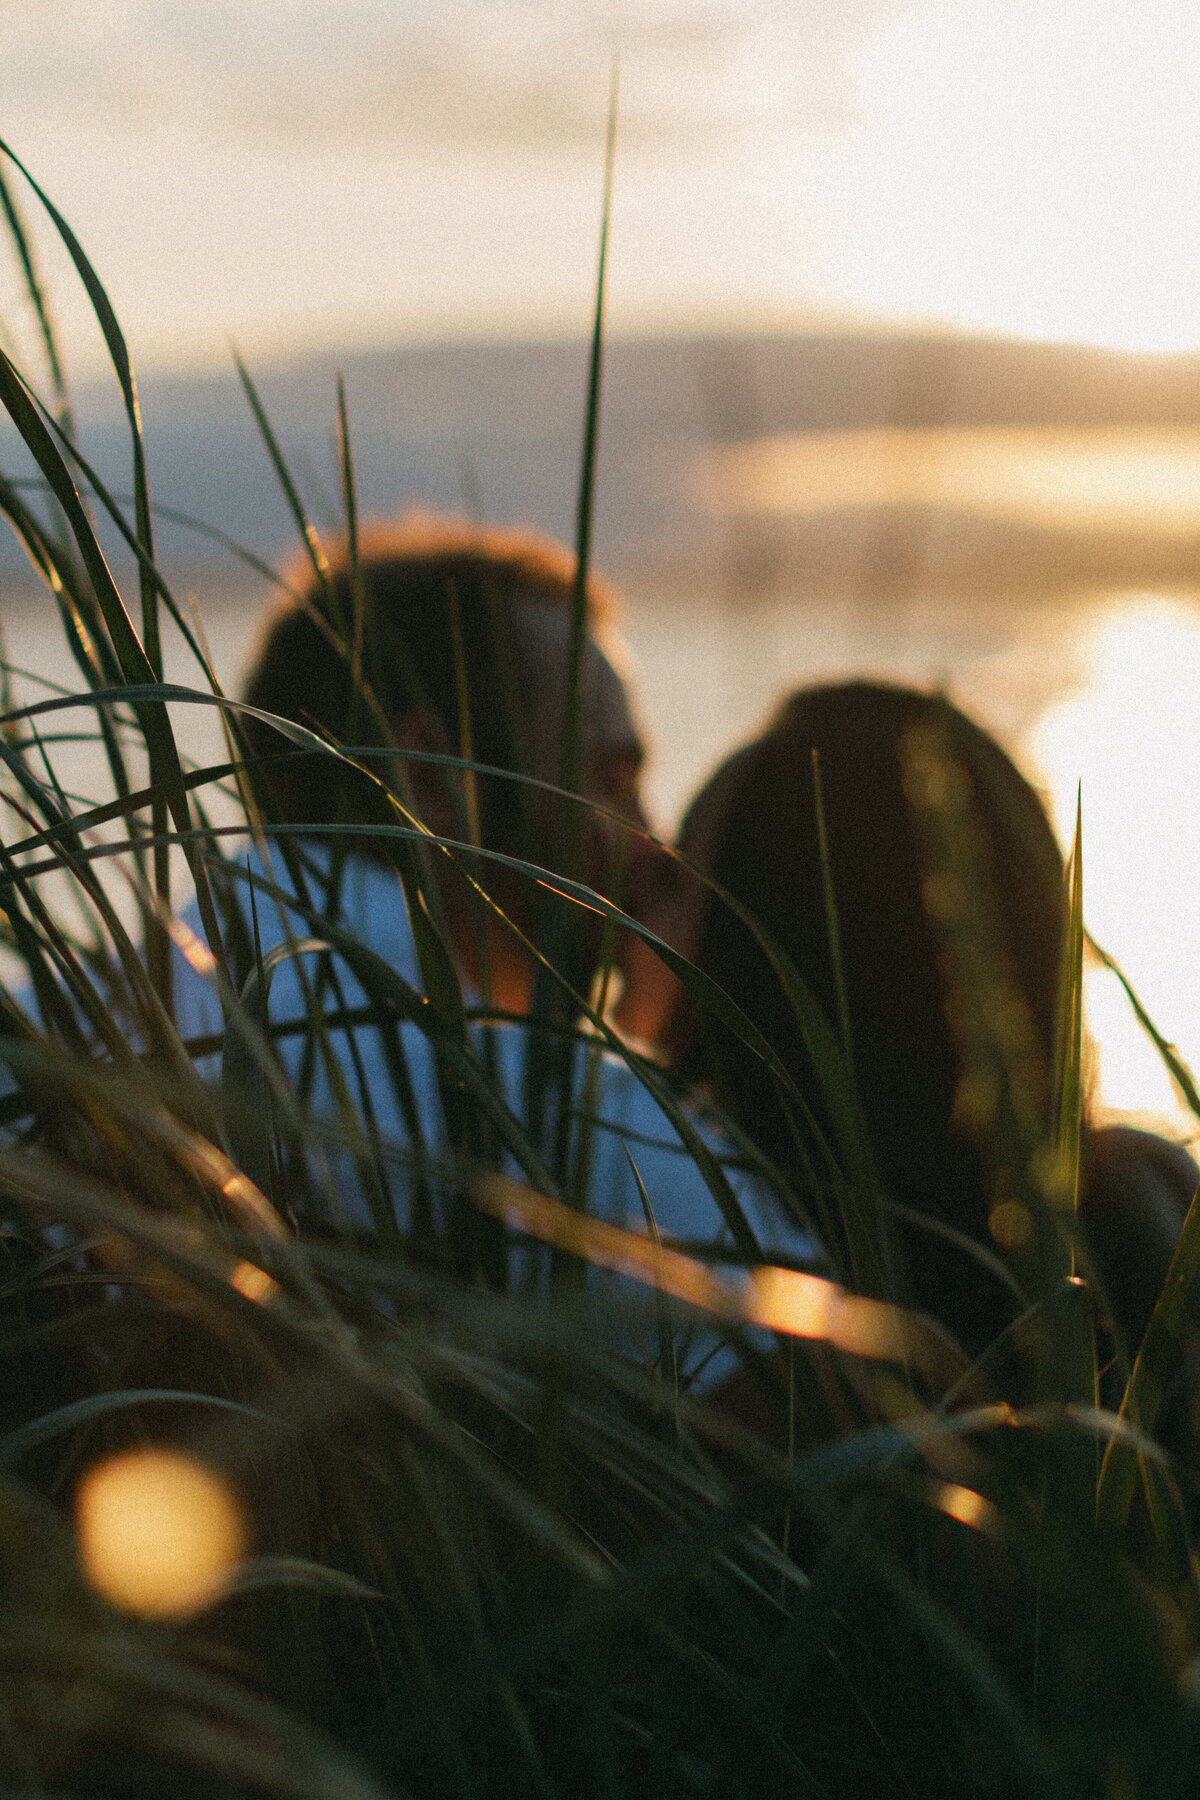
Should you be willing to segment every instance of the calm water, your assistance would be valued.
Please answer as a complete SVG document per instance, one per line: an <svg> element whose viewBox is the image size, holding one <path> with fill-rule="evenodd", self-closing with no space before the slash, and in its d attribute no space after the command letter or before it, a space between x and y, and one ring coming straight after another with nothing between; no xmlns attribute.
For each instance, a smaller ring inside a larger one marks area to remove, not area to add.
<svg viewBox="0 0 1200 1800"><path fill-rule="evenodd" d="M641 711L652 745L647 804L660 831L672 832L682 806L723 753L758 726L779 694L804 682L859 673L939 684L997 735L1047 792L1060 824L1073 819L1076 784L1083 781L1085 909L1092 932L1122 963L1160 1027L1195 1065L1200 1063L1200 821L1195 774L1200 762L1200 593L1092 592L1055 605L993 601L964 606L913 600L889 607L864 600L807 602L783 596L761 603L699 595L684 600L635 590L626 594L625 635L641 672ZM1113 979L1095 971L1089 978L1089 1023L1097 1043L1099 1098L1109 1106L1171 1117L1180 1132L1188 1129L1157 1061L1135 1028ZM11 661L70 687L77 685L56 624L42 603L6 607L5 626ZM254 622L254 602L228 597L206 604L203 622L222 681L235 691ZM215 710L177 706L175 724L186 751L204 761L220 761L223 749ZM81 791L96 792L102 780L88 752L63 745L54 761ZM190 681L187 657L172 658L168 675Z"/></svg>
<svg viewBox="0 0 1200 1800"><path fill-rule="evenodd" d="M727 745L755 726L779 694L804 681L868 673L948 686L952 697L993 731L1046 793L1064 841L1073 827L1077 786L1082 782L1085 911L1092 933L1122 964L1160 1028L1194 1066L1200 1063L1200 817L1196 773L1200 768L1200 593L1180 593L1094 592L1063 605L908 606L890 614L854 605L809 608L783 602L753 614L716 607L631 606L628 634L642 664L657 752L650 796L667 822ZM1116 1109L1155 1115L1191 1135L1162 1066L1135 1023L1115 977L1096 969L1088 975L1088 1020L1096 1047L1096 1102Z"/></svg>

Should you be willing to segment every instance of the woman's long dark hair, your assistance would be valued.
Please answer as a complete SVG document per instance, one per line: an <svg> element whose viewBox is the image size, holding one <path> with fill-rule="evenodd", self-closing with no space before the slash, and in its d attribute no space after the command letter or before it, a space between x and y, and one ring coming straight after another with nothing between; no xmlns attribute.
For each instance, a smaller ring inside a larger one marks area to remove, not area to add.
<svg viewBox="0 0 1200 1800"><path fill-rule="evenodd" d="M790 956L831 1022L839 1013L823 883L814 763L818 764L856 1079L885 1195L894 1203L906 1296L940 1316L970 1347L983 1348L1011 1316L1011 1298L998 1278L938 1233L905 1222L905 1211L922 1215L989 1247L989 1193L979 1146L953 1119L959 1072L954 1036L947 1024L938 932L925 903L929 895L918 830L905 788L905 753L914 732L935 730L969 785L975 844L1012 980L1025 1001L1046 1067L1051 1057L1064 912L1063 860L1041 800L996 742L944 699L893 686L857 683L801 690L785 703L766 732L720 770L690 809L680 842L767 930ZM780 1055L819 1120L825 1115L792 1007L761 948L727 905L705 895L695 961L736 999ZM718 1022L693 1019L678 1049L680 1074L710 1084L729 1111L777 1167L795 1172L794 1133L760 1060Z"/></svg>

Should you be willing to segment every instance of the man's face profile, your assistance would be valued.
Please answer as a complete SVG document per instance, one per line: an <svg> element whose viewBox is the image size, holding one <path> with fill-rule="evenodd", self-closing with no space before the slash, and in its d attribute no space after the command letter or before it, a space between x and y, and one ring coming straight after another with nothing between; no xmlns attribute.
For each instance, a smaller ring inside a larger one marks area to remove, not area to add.
<svg viewBox="0 0 1200 1800"><path fill-rule="evenodd" d="M585 645L581 703L581 762L578 789L583 798L645 830L647 824L640 797L640 777L645 758L644 745L632 715L626 684L596 639L590 635ZM525 599L513 608L513 629L519 685L525 711L524 724L528 772L540 780L559 783L561 730L565 712L571 619L567 607L540 599ZM625 865L630 900L635 899L640 885L637 873L645 859L643 840L595 812L588 812L586 872L594 885L607 886L608 865L617 859Z"/></svg>

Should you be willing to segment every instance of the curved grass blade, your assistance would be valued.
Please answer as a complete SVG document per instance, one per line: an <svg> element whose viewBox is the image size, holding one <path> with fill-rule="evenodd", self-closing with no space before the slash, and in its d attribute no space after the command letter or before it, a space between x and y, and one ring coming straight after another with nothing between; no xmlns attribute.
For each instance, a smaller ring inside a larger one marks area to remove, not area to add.
<svg viewBox="0 0 1200 1800"><path fill-rule="evenodd" d="M74 431L70 400L49 306L36 267L32 246L10 185L0 169L0 207L18 255L27 292L35 314L58 409L58 415L67 431Z"/></svg>
<svg viewBox="0 0 1200 1800"><path fill-rule="evenodd" d="M1191 1070L1181 1057L1175 1045L1165 1039L1134 989L1131 982L1118 963L1096 940L1089 931L1084 933L1088 947L1106 969L1116 977L1122 987L1139 1024L1149 1037L1190 1111L1200 1120L1200 1091Z"/></svg>
<svg viewBox="0 0 1200 1800"><path fill-rule="evenodd" d="M231 1592L240 1595L281 1587L291 1587L334 1598L385 1601L388 1595L339 1569L303 1557L274 1554L253 1557L240 1564L231 1584Z"/></svg>
<svg viewBox="0 0 1200 1800"><path fill-rule="evenodd" d="M120 386L131 436L138 539L150 564L154 561L151 510L136 382L125 339L104 287L68 223L8 144L0 139L0 152L7 155L25 178L52 221L80 277L101 330ZM156 677L161 679L162 667L154 589L142 576L143 627L146 657Z"/></svg>
<svg viewBox="0 0 1200 1800"><path fill-rule="evenodd" d="M79 275L100 328L121 390L131 440L137 542L142 553L138 560L144 656L152 675L161 681L163 672L156 585L146 571L155 566L152 515L136 381L124 336L102 283L68 223L8 144L0 139L0 147L24 176L54 225ZM147 732L147 746L158 792L152 804L152 832L160 840L172 802L174 746L168 730ZM168 1017L173 1014L169 948L160 930L148 920L147 947L151 976ZM156 841L154 878L159 907L170 907L170 867L168 850ZM79 542L78 518L84 512L78 500L74 508L63 508ZM18 420L14 420L48 478L50 470ZM202 906L204 902L204 877L193 872ZM134 671L123 661L123 671L128 679ZM55 496L62 506L63 496L55 485Z"/></svg>
<svg viewBox="0 0 1200 1800"><path fill-rule="evenodd" d="M154 511L157 518L180 526L222 547L272 586L298 600L301 596L278 571L242 543L209 522L177 507L156 502ZM7 484L14 490L32 488L40 492L49 492L48 486L43 479L32 477L15 477ZM109 498L118 508L134 504L133 495L116 493Z"/></svg>
<svg viewBox="0 0 1200 1800"><path fill-rule="evenodd" d="M212 1408L241 1416L260 1425L277 1423L270 1415L224 1396L167 1388L116 1389L67 1404L28 1422L0 1440L0 1468L11 1467L27 1452L52 1439L115 1413L149 1404L190 1405Z"/></svg>
<svg viewBox="0 0 1200 1800"><path fill-rule="evenodd" d="M1119 1418L1140 1431L1149 1432L1153 1429L1167 1376L1200 1266L1200 1192L1193 1198L1180 1233L1165 1282L1142 1341L1119 1408ZM1097 1523L1117 1529L1124 1528L1143 1456L1113 1437L1104 1456L1096 1500Z"/></svg>

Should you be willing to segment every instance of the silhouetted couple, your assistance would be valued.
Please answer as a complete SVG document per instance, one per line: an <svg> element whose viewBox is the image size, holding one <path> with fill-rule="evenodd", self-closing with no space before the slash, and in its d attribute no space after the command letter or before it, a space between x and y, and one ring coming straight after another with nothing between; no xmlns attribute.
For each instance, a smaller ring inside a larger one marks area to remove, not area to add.
<svg viewBox="0 0 1200 1800"><path fill-rule="evenodd" d="M764 1256L801 1265L819 1258L851 1285L891 1294L935 1316L976 1356L1020 1317L1056 1207L1069 1238L1074 1200L1047 1154L1065 911L1063 860L1040 799L997 744L943 698L866 682L799 691L760 737L726 761L690 806L674 863L648 839L637 789L644 749L628 703L609 593L592 580L578 697L578 792L589 805L569 809L556 798L570 659L572 559L543 539L415 518L280 607L267 621L245 696L253 707L297 721L340 745L375 749L365 777L328 753L306 753L252 715L244 724L266 817L285 827L305 826L302 863L271 855L270 878L289 895L308 883L308 903L272 899L262 862L251 856L258 951L274 954L270 1020L311 1015L313 980L352 1014L372 983L338 954L295 950L328 912L419 993L427 980L397 873L403 818L414 814L435 837L491 855L433 854L442 929L468 999L512 1021L491 1031L487 1053L512 1112L530 1125L531 1068L545 1053L545 1026L530 1029L541 949L575 943L571 975L612 948L598 916L548 894L530 868L574 876L654 927L737 1004L723 1019L635 939L616 944L627 987L615 1016L635 1039L650 1041L681 1089L705 1096L781 1180L735 1176L736 1194ZM683 1144L654 1074L578 1048L572 1077L576 1111L591 1120L587 1204L602 1218L713 1249L734 1242L718 1197ZM1167 1269L1196 1172L1185 1152L1139 1133L1085 1130L1079 1203L1084 1237L1125 1353L1134 1352ZM331 1030L332 1067L304 1070L312 1110L336 1120L339 1087L359 1080L377 1140L396 1151L391 1207L409 1229L413 1140L460 1157L446 1109L445 1063L414 1024L400 1028L409 1067L407 1112L385 1070L384 1030L376 1021ZM220 1029L215 999L185 979L184 1020L192 1031ZM700 1143L730 1162L730 1140L706 1116L693 1116Z"/></svg>

